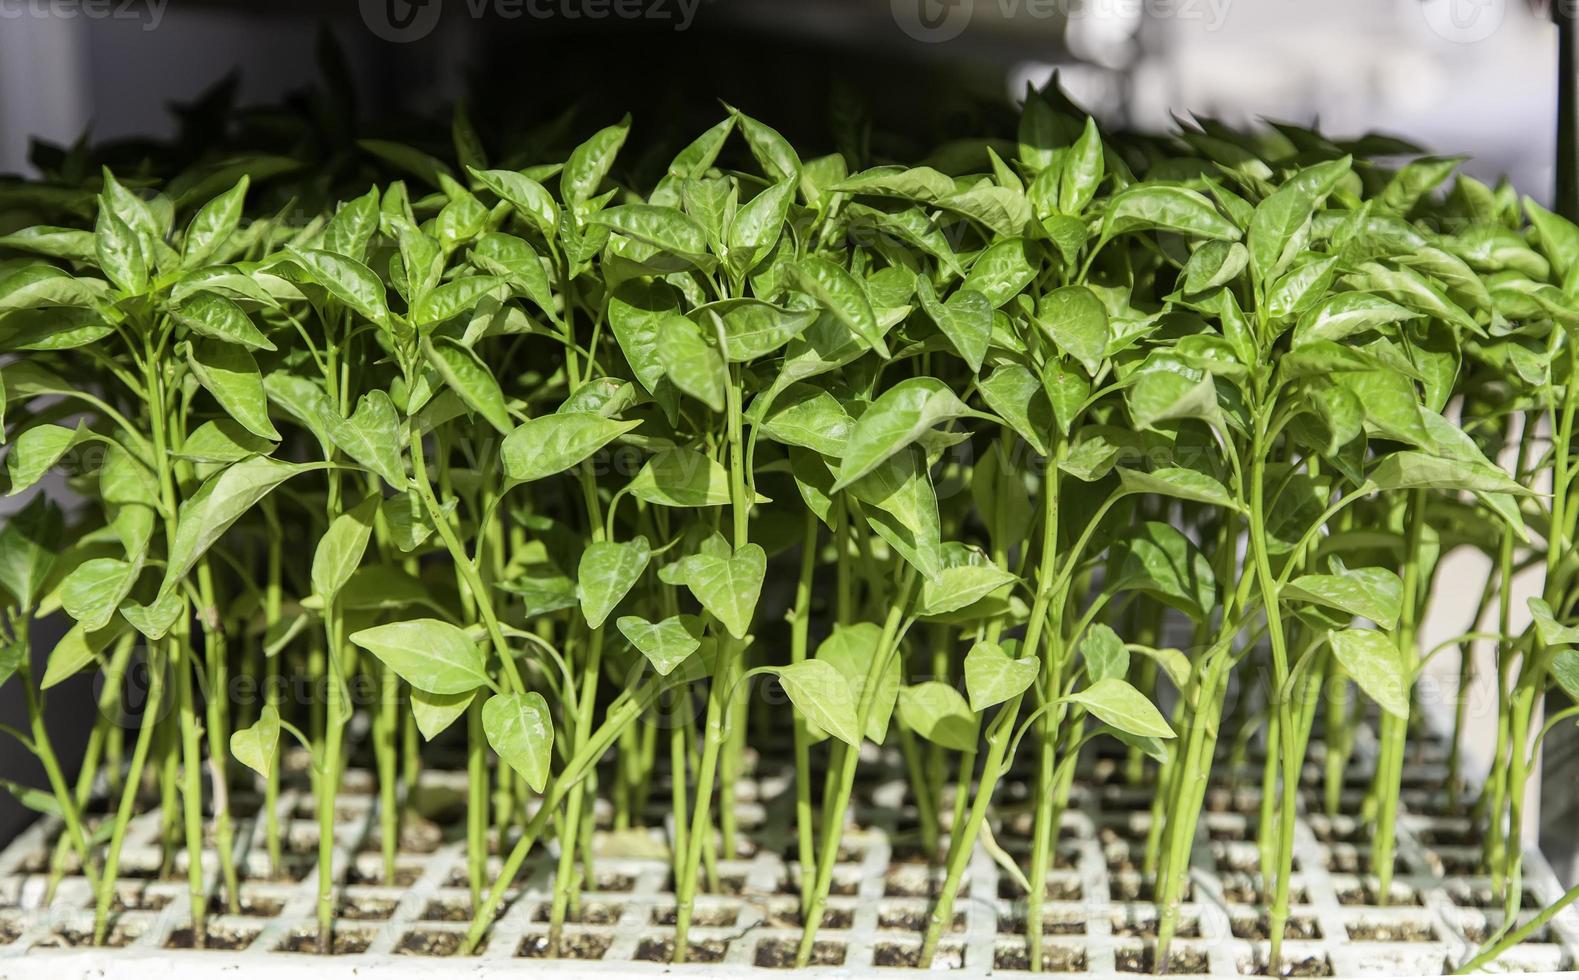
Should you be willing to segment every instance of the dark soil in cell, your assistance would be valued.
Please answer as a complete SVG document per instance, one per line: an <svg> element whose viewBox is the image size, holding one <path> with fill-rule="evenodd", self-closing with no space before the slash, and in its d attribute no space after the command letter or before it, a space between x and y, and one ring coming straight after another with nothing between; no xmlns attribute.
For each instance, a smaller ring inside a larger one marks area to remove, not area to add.
<svg viewBox="0 0 1579 980"><path fill-rule="evenodd" d="M1416 833L1417 838L1423 843L1430 845L1441 846L1479 847L1483 841L1483 833L1472 827L1457 827L1438 825L1419 829Z"/></svg>
<svg viewBox="0 0 1579 980"><path fill-rule="evenodd" d="M1044 944L1042 952L1042 968L1044 972L1068 973L1073 972L1083 972L1087 969L1085 951L1076 947L1053 944ZM1030 967L1029 953L1023 944L1012 945L1000 944L994 953L994 970L1005 970L1028 971Z"/></svg>
<svg viewBox="0 0 1579 980"><path fill-rule="evenodd" d="M1167 974L1203 974L1209 971L1209 957L1204 951L1173 949L1168 956ZM1130 973L1154 973L1156 965L1156 950L1149 946L1143 948L1117 950L1115 956L1118 971Z"/></svg>
<svg viewBox="0 0 1579 980"><path fill-rule="evenodd" d="M738 896L746 891L746 877L742 875L719 875L716 890L703 874L699 882L700 890L706 894ZM849 891L841 891L839 882L835 881L830 893L837 894L853 894L853 889ZM599 891L630 891L634 884L633 879L630 884L622 888L603 888Z"/></svg>
<svg viewBox="0 0 1579 980"><path fill-rule="evenodd" d="M355 885L390 885L403 888L410 888L421 877L422 869L418 866L407 866L397 865L392 881L386 881L382 862L362 865L354 864L347 873L347 883Z"/></svg>
<svg viewBox="0 0 1579 980"><path fill-rule="evenodd" d="M930 910L924 907L900 908L889 907L879 911L878 927L882 929L922 933L929 927ZM960 931L964 929L965 921L963 912L956 912L951 923L951 931Z"/></svg>
<svg viewBox="0 0 1579 980"><path fill-rule="evenodd" d="M1276 974L1269 972L1267 963L1262 960L1241 964L1241 973L1251 975L1290 977L1329 977L1333 975L1330 964L1323 955L1306 957L1285 957Z"/></svg>
<svg viewBox="0 0 1579 980"><path fill-rule="evenodd" d="M732 906L697 906L693 908L692 923L693 927L716 928L726 928L736 925L739 913L738 907ZM652 925L672 926L676 924L678 911L676 906L661 906L653 909L651 916ZM830 910L824 915L823 926L833 928L843 928L848 926L830 926L830 918L835 910ZM796 912L794 926L783 926L799 928L799 916ZM773 915L769 913L769 922L776 925ZM849 914L845 912L846 922Z"/></svg>
<svg viewBox="0 0 1579 980"><path fill-rule="evenodd" d="M1465 907L1500 910L1503 906L1503 897L1489 886L1470 886L1461 884L1449 890L1454 902L1459 905ZM1539 908L1544 904L1530 890L1525 890L1522 896L1522 907L1526 909Z"/></svg>
<svg viewBox="0 0 1579 980"><path fill-rule="evenodd" d="M597 960L604 956L612 942L612 937L593 933L567 932L562 935L558 958L580 960ZM525 937L517 950L517 955L530 958L549 958L551 954L549 939L545 933Z"/></svg>
<svg viewBox="0 0 1579 980"><path fill-rule="evenodd" d="M777 906L765 912L764 922L771 928L802 929L805 923L799 908L787 906ZM830 929L849 929L853 923L854 911L847 908L825 908L819 928Z"/></svg>
<svg viewBox="0 0 1579 980"><path fill-rule="evenodd" d="M420 918L427 921L464 922L471 921L471 910L469 902L462 900L456 900L434 899L429 901L422 912Z"/></svg>
<svg viewBox="0 0 1579 980"><path fill-rule="evenodd" d="M1111 880L1109 884L1111 896L1114 900L1148 902L1156 901L1155 883L1151 878L1134 875L1124 875ZM1185 880L1180 891L1181 901L1191 901L1193 897L1193 884Z"/></svg>
<svg viewBox="0 0 1579 980"><path fill-rule="evenodd" d="M1350 939L1358 941L1391 942L1428 942L1435 941L1435 930L1427 923L1406 921L1398 922L1355 922L1345 925Z"/></svg>
<svg viewBox="0 0 1579 980"><path fill-rule="evenodd" d="M248 894L244 892L239 897L237 914L251 917L270 918L279 915L285 904L284 900L262 895ZM231 914L230 905L223 896L215 895L209 902L209 912L216 915ZM165 898L158 907L168 904L169 899Z"/></svg>
<svg viewBox="0 0 1579 980"><path fill-rule="evenodd" d="M1484 868L1479 852L1457 853L1446 853L1434 849L1430 854L1444 876L1463 876L1477 874Z"/></svg>
<svg viewBox="0 0 1579 980"><path fill-rule="evenodd" d="M786 969L794 967L798 945L797 941L786 939L767 939L758 944L753 962L758 967ZM842 966L845 959L845 945L839 942L819 941L813 943L812 953L808 965L816 967Z"/></svg>
<svg viewBox="0 0 1579 980"><path fill-rule="evenodd" d="M1379 895L1376 884L1368 883L1363 886L1351 886L1337 890L1338 901L1345 905L1378 905ZM1419 896L1413 889L1394 883L1388 905L1398 905L1417 906L1421 904Z"/></svg>
<svg viewBox="0 0 1579 980"><path fill-rule="evenodd" d="M155 892L151 893L145 888L120 890L112 900L111 905L112 912L137 911L160 911L172 902L172 895ZM91 908L95 907L95 902L91 899L86 903L86 907Z"/></svg>
<svg viewBox="0 0 1579 980"><path fill-rule="evenodd" d="M694 940L689 943L687 949L687 962L698 963L716 963L723 959L728 949L728 941L711 939L709 940ZM641 961L667 963L673 959L674 942L672 938L649 938L642 941L638 947L636 958Z"/></svg>
<svg viewBox="0 0 1579 980"><path fill-rule="evenodd" d="M874 952L874 965L880 967L913 968L917 966L921 950L919 945L913 945L883 942L876 945ZM963 967L964 957L964 948L956 944L940 943L930 968L958 969Z"/></svg>
<svg viewBox="0 0 1579 980"><path fill-rule="evenodd" d="M1266 904L1270 897L1264 894L1258 880L1249 875L1225 876L1223 884L1223 895L1227 901L1238 904ZM1309 900L1308 893L1303 887L1295 886L1290 889L1290 901L1294 904L1307 904Z"/></svg>
<svg viewBox="0 0 1579 980"><path fill-rule="evenodd" d="M414 930L403 935L395 947L394 952L398 955L437 956L454 956L460 952L464 943L464 933L458 931ZM485 943L473 952L480 953L485 949Z"/></svg>
<svg viewBox="0 0 1579 980"><path fill-rule="evenodd" d="M1270 937L1270 922L1268 916L1263 915L1256 917L1241 916L1231 919L1231 933L1236 938L1255 941L1267 941ZM1290 916L1285 925L1285 937L1289 939L1312 940L1321 938L1322 934L1316 920L1302 916Z"/></svg>
<svg viewBox="0 0 1579 980"><path fill-rule="evenodd" d="M93 945L93 928L61 927L35 945L45 947L89 947ZM121 923L115 923L110 927L105 940L104 946L117 948L127 946L136 941L142 934L142 927Z"/></svg>
<svg viewBox="0 0 1579 980"><path fill-rule="evenodd" d="M371 933L352 930L336 929L334 933L331 954L336 955L353 955L365 952L371 942ZM296 931L277 947L278 951L317 954L320 948L317 929Z"/></svg>
<svg viewBox="0 0 1579 980"><path fill-rule="evenodd" d="M258 930L224 926L209 926L204 937L205 943L203 948L207 950L236 951L246 949L258 935ZM165 944L165 948L178 949L194 949L194 931L189 927L173 930Z"/></svg>
<svg viewBox="0 0 1579 980"><path fill-rule="evenodd" d="M577 909L567 909L564 921L581 924L602 925L611 925L617 923L624 909L623 904L583 899ZM534 915L534 920L540 922L550 922L552 909L550 904L544 904L537 909Z"/></svg>
<svg viewBox="0 0 1579 980"><path fill-rule="evenodd" d="M1495 930L1498 919L1494 918L1484 922L1469 922L1463 924L1461 930L1466 938L1475 943L1483 943L1489 939ZM1551 935L1549 929L1542 926L1531 933L1524 943L1546 943L1551 941Z"/></svg>
<svg viewBox="0 0 1579 980"><path fill-rule="evenodd" d="M277 869L271 868L266 860L245 869L241 876L243 880L255 882L278 883L290 883L302 881L313 868L312 862L286 861ZM121 871L122 877L128 876L126 872Z"/></svg>
<svg viewBox="0 0 1579 980"><path fill-rule="evenodd" d="M1327 870L1347 874L1358 874L1362 869L1362 861L1360 853L1355 847L1344 845L1339 845L1324 849L1323 858L1324 865Z"/></svg>
<svg viewBox="0 0 1579 980"><path fill-rule="evenodd" d="M391 917L398 903L398 899L364 896L343 898L337 913L341 918L356 921L381 921Z"/></svg>
<svg viewBox="0 0 1579 980"><path fill-rule="evenodd" d="M1128 937L1155 939L1158 931L1158 919L1155 915L1139 916L1128 916L1114 915L1111 919L1111 928L1114 935ZM1182 938L1196 938L1200 936L1198 919L1192 916L1181 915L1176 919L1175 936Z"/></svg>
<svg viewBox="0 0 1579 980"><path fill-rule="evenodd" d="M1082 897L1082 891L1079 881L1070 879L1051 876L1046 883L1046 898L1050 901L1079 901ZM998 897L1002 899L1022 899L1026 896L1020 886L1006 875L1000 875L998 882ZM962 887L960 894L962 898L966 893Z"/></svg>

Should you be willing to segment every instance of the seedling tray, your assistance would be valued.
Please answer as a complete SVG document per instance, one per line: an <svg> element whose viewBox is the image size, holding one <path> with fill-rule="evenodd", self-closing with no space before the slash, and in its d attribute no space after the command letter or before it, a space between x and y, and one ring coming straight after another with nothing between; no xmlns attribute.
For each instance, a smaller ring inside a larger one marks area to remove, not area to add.
<svg viewBox="0 0 1579 980"><path fill-rule="evenodd" d="M42 819L0 854L0 975L12 980L122 974L197 977L407 975L439 969L470 977L517 975L524 969L603 976L704 975L758 971L767 976L789 962L800 934L792 827L792 771L778 760L760 758L738 791L740 853L719 861L719 888L699 897L689 964L669 966L675 900L662 832L606 837L595 875L564 930L560 958L549 958L547 917L554 862L545 851L528 863L479 956L456 959L470 912L463 841L432 824L404 834L393 881L385 881L377 841L376 801L367 772L350 771L340 800L335 862L342 906L334 957L316 956L315 825L306 791L292 788L278 798L287 862L278 875L269 866L255 800L239 794L238 863L244 872L240 915L227 914L217 898L207 951L191 951L183 881L159 878L158 813L137 816L126 852L112 948L82 949L93 927L87 880L68 874L46 907L47 862L58 821ZM1441 745L1428 742L1408 770L1393 902L1373 905L1364 826L1353 818L1303 813L1297 831L1295 901L1285 955L1293 976L1432 976L1447 973L1473 953L1499 916L1488 879L1469 873L1478 850L1471 823L1439 795L1446 778ZM1152 789L1119 781L1110 761L1097 760L1082 770L1063 823L1044 913L1044 970L1111 979L1151 973L1156 910L1140 867ZM861 785L810 975L846 976L913 966L939 870L920 860L898 759L869 747L872 778ZM1217 776L1193 847L1191 879L1170 959L1171 975L1237 976L1261 973L1266 959L1253 830L1258 793L1251 770ZM1023 893L980 844L935 967L963 977L1026 971ZM1579 914L1571 907L1495 965L1508 972L1573 970L1579 951ZM1562 889L1539 853L1526 857L1524 916L1552 902ZM1024 785L1004 785L1006 818L994 838L1004 851L1023 860L1028 844L1013 804ZM428 770L423 792L461 792L462 774ZM1319 807L1319 746L1306 773L1305 807ZM1344 803L1357 805L1365 773L1354 771Z"/></svg>

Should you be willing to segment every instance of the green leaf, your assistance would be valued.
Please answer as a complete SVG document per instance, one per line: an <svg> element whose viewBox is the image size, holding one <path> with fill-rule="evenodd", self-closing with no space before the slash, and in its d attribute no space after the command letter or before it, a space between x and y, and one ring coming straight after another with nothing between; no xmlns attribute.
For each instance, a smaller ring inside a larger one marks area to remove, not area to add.
<svg viewBox="0 0 1579 980"><path fill-rule="evenodd" d="M271 441L278 441L281 437L269 417L268 400L257 364L245 348L234 344L198 337L191 342L189 362L197 379L215 398L230 416L255 435Z"/></svg>
<svg viewBox="0 0 1579 980"><path fill-rule="evenodd" d="M326 602L334 599L360 564L371 536L378 509L382 501L381 496L375 494L367 497L355 507L337 516L331 523L315 549L310 575L314 593Z"/></svg>
<svg viewBox="0 0 1579 980"><path fill-rule="evenodd" d="M1345 157L1305 168L1260 202L1252 217L1247 235L1251 273L1264 289L1292 264L1294 257L1303 248L1312 214L1350 171L1352 159Z"/></svg>
<svg viewBox="0 0 1579 980"><path fill-rule="evenodd" d="M519 774L533 791L540 794L544 791L549 774L553 741L553 726L548 705L542 695L535 692L515 693L492 695L482 706L482 725L489 744L503 761Z"/></svg>
<svg viewBox="0 0 1579 980"><path fill-rule="evenodd" d="M1029 285L1036 276L1037 264L1026 242L1018 238L1005 238L988 247L973 263L961 289L972 290L984 294L993 308L1001 308Z"/></svg>
<svg viewBox="0 0 1579 980"><path fill-rule="evenodd" d="M937 497L919 447L912 447L888 458L877 468L850 486L849 494L872 508L864 510L867 521L875 531L925 578L932 578L940 573L942 566L941 532Z"/></svg>
<svg viewBox="0 0 1579 980"><path fill-rule="evenodd" d="M647 539L642 535L621 543L598 541L588 544L580 559L577 572L577 588L582 611L588 625L595 629L599 628L637 581L647 566L651 553Z"/></svg>
<svg viewBox="0 0 1579 980"><path fill-rule="evenodd" d="M676 447L662 451L649 459L628 486L629 493L641 500L670 507L696 507L719 506L730 502L728 472L716 460L690 449Z"/></svg>
<svg viewBox="0 0 1579 980"><path fill-rule="evenodd" d="M40 682L40 690L47 690L66 680L94 662L99 653L107 646L119 629L113 626L95 631L88 631L79 623L66 632L50 653L45 673Z"/></svg>
<svg viewBox="0 0 1579 980"><path fill-rule="evenodd" d="M471 409L479 414L500 433L508 435L514 426L498 382L474 352L459 344L444 338L438 338L422 345L429 362L438 372L445 382Z"/></svg>
<svg viewBox="0 0 1579 980"><path fill-rule="evenodd" d="M1106 239L1121 233L1140 230L1161 230L1204 238L1237 241L1241 236L1240 229L1219 213L1211 201L1198 192L1182 187L1159 184L1137 183L1119 192L1110 199L1104 221L1102 238Z"/></svg>
<svg viewBox="0 0 1579 980"><path fill-rule="evenodd" d="M609 323L619 347L630 367L635 379L649 394L655 393L664 377L664 368L659 353L659 325L667 315L678 313L678 304L674 292L660 282L633 281L620 284L609 300Z"/></svg>
<svg viewBox="0 0 1579 980"><path fill-rule="evenodd" d="M1373 330L1416 317L1417 313L1375 294L1359 291L1347 291L1331 295L1303 315L1295 327L1292 344L1296 347L1322 340L1339 341L1363 331Z"/></svg>
<svg viewBox="0 0 1579 980"><path fill-rule="evenodd" d="M924 616L939 616L964 608L1017 581L1015 575L997 566L983 551L951 542L943 546L944 566L936 577L923 581L920 601L917 613Z"/></svg>
<svg viewBox="0 0 1579 980"><path fill-rule="evenodd" d="M436 619L426 618L385 624L351 633L350 640L371 653L413 687L435 694L446 695L466 694L489 684L485 656L461 628Z"/></svg>
<svg viewBox="0 0 1579 980"><path fill-rule="evenodd" d="M906 687L899 692L898 711L902 723L922 737L945 748L957 751L968 751L976 747L978 738L978 720L964 698L953 686L941 681L929 681Z"/></svg>
<svg viewBox="0 0 1579 980"><path fill-rule="evenodd" d="M737 211L725 235L729 264L738 274L748 270L773 247L783 228L789 207L794 198L797 181L792 178L786 178L761 191Z"/></svg>
<svg viewBox="0 0 1579 980"><path fill-rule="evenodd" d="M163 593L148 605L142 605L128 600L120 606L120 613L137 631L150 640L157 641L164 637L183 612L184 604L181 595L175 592Z"/></svg>
<svg viewBox="0 0 1579 980"><path fill-rule="evenodd" d="M1547 647L1559 647L1579 644L1579 627L1561 625L1547 602L1539 597L1530 597L1527 601L1527 605L1532 615L1538 636L1542 644Z"/></svg>
<svg viewBox="0 0 1579 980"><path fill-rule="evenodd" d="M287 251L302 267L314 282L320 285L338 302L377 324L386 324L390 317L383 284L373 272L360 262L322 249L299 249L288 246Z"/></svg>
<svg viewBox="0 0 1579 980"><path fill-rule="evenodd" d="M946 301L940 302L926 277L918 277L916 283L918 296L923 309L970 367L973 372L979 372L986 356L992 329L993 310L990 300L981 292L963 288L954 292Z"/></svg>
<svg viewBox="0 0 1579 980"><path fill-rule="evenodd" d="M41 424L28 429L16 438L5 462L10 484L7 494L14 495L31 487L59 462L63 456L83 439L87 432L85 427L71 428L54 424Z"/></svg>
<svg viewBox="0 0 1579 980"><path fill-rule="evenodd" d="M141 571L141 566L119 559L103 557L89 559L76 567L62 582L60 588L61 606L86 630L90 632L105 628L135 584Z"/></svg>
<svg viewBox="0 0 1579 980"><path fill-rule="evenodd" d="M1084 706L1091 714L1119 731L1144 737L1172 738L1175 734L1163 716L1145 696L1126 681L1116 677L1106 677L1092 683L1085 689L1067 696L1061 700Z"/></svg>
<svg viewBox="0 0 1579 980"><path fill-rule="evenodd" d="M688 626L684 617L672 616L654 624L638 616L622 616L616 622L617 628L635 648L647 658L659 675L666 676L701 647L700 640Z"/></svg>
<svg viewBox="0 0 1579 980"><path fill-rule="evenodd" d="M64 529L63 515L58 505L43 494L37 494L19 511L9 516L0 532L0 582L25 611L31 609L56 561L62 545Z"/></svg>
<svg viewBox="0 0 1579 980"><path fill-rule="evenodd" d="M232 524L284 481L301 473L320 468L324 464L293 464L258 455L235 463L210 477L179 507L176 536L171 546L161 593L168 593Z"/></svg>
<svg viewBox="0 0 1579 980"><path fill-rule="evenodd" d="M1329 631L1328 637L1334 656L1347 674L1384 710L1398 718L1408 719L1410 707L1409 691L1412 685L1412 674L1395 640L1387 634L1374 630L1348 629L1340 631Z"/></svg>
<svg viewBox="0 0 1579 980"><path fill-rule="evenodd" d="M463 276L445 282L422 295L414 305L411 315L413 322L425 328L468 313L475 309L481 300L497 289L505 281L502 276Z"/></svg>
<svg viewBox="0 0 1579 980"><path fill-rule="evenodd" d="M977 712L1006 701L1024 692L1037 678L1040 666L1035 656L1011 658L999 644L979 640L966 655L963 665L963 672L971 710Z"/></svg>
<svg viewBox="0 0 1579 980"><path fill-rule="evenodd" d="M1066 286L1046 293L1038 300L1036 323L1060 351L1074 358L1092 375L1096 375L1106 355L1110 337L1108 314L1100 300L1085 286Z"/></svg>
<svg viewBox="0 0 1579 980"><path fill-rule="evenodd" d="M1418 451L1402 451L1385 456L1368 475L1368 481L1381 490L1414 489L1432 489L1529 495L1531 491L1514 480L1504 471L1494 465L1459 459L1450 460Z"/></svg>
<svg viewBox="0 0 1579 980"><path fill-rule="evenodd" d="M834 666L844 678L854 700L860 705L874 658L886 653L881 649L883 630L874 623L837 624L830 636L819 645L815 655L817 660ZM884 743L901 685L901 665L897 656L887 656L870 703L864 732L865 737L877 744Z"/></svg>
<svg viewBox="0 0 1579 980"><path fill-rule="evenodd" d="M552 196L542 184L523 173L504 170L480 170L468 168L473 177L513 207L522 220L535 229L547 241L552 241L556 234L559 221L559 209Z"/></svg>
<svg viewBox="0 0 1579 980"><path fill-rule="evenodd" d="M244 173L233 187L204 204L196 213L187 228L182 245L182 267L190 269L201 266L222 248L236 229L242 216L245 196L250 184L250 176Z"/></svg>
<svg viewBox="0 0 1579 980"><path fill-rule="evenodd" d="M101 204L94 234L99 267L124 296L137 296L147 291L149 283L149 269L142 242L136 232L109 209Z"/></svg>
<svg viewBox="0 0 1579 980"><path fill-rule="evenodd" d="M1088 116L1082 134L1070 149L1064 160L1062 177L1059 183L1058 208L1063 214L1078 215L1091 203L1104 176L1104 148L1094 117Z"/></svg>
<svg viewBox="0 0 1579 980"><path fill-rule="evenodd" d="M1568 649L1559 651L1551 661L1551 673L1560 688L1575 702L1579 704L1579 651Z"/></svg>
<svg viewBox="0 0 1579 980"><path fill-rule="evenodd" d="M200 291L189 295L175 312L176 318L196 334L212 339L223 341L255 350L276 351L276 345L261 333L244 310L232 300L213 292Z"/></svg>
<svg viewBox="0 0 1579 980"><path fill-rule="evenodd" d="M802 334L818 317L816 310L786 309L756 300L740 299L717 304L713 308L723 308L725 358L732 363L751 362L767 356Z"/></svg>
<svg viewBox="0 0 1579 980"><path fill-rule="evenodd" d="M1316 574L1300 576L1285 586L1281 593L1283 597L1316 603L1367 619L1386 630L1394 629L1401 613L1402 583L1397 574L1385 568L1370 568L1343 569L1337 574L1326 575Z"/></svg>
<svg viewBox="0 0 1579 980"><path fill-rule="evenodd" d="M785 445L806 447L831 458L837 458L843 453L853 422L838 399L824 389L797 384L776 401L771 414L760 424L761 435Z"/></svg>
<svg viewBox="0 0 1579 980"><path fill-rule="evenodd" d="M257 721L251 726L231 732L229 741L230 753L232 757L265 778L269 777L277 762L279 741L281 728L278 710L274 705L264 705Z"/></svg>
<svg viewBox="0 0 1579 980"><path fill-rule="evenodd" d="M1010 362L999 366L978 385L984 401L998 415L1041 457L1048 454L1046 435L1051 433L1054 419L1051 405L1044 385L1029 369L1016 362Z"/></svg>
<svg viewBox="0 0 1579 980"><path fill-rule="evenodd" d="M479 237L471 248L470 255L474 264L493 275L501 278L518 294L530 300L551 317L558 316L554 295L541 259L528 243L517 237L497 232L488 232Z"/></svg>
<svg viewBox="0 0 1579 980"><path fill-rule="evenodd" d="M1136 427L1143 429L1155 428L1163 422L1195 418L1216 426L1221 424L1221 412L1214 383L1210 376L1194 378L1169 370L1143 370L1126 393L1132 419Z"/></svg>
<svg viewBox="0 0 1579 980"><path fill-rule="evenodd" d="M791 703L810 723L851 746L859 746L861 739L856 701L845 677L836 667L824 661L812 659L773 669Z"/></svg>
<svg viewBox="0 0 1579 980"><path fill-rule="evenodd" d="M425 740L433 740L450 727L470 706L477 694L475 689L459 694L441 695L413 688L410 692L410 703L414 719Z"/></svg>
<svg viewBox="0 0 1579 980"><path fill-rule="evenodd" d="M846 441L834 490L843 489L875 469L888 458L918 440L932 427L956 418L974 414L947 385L937 379L923 377L906 379L888 390L871 403L855 422Z"/></svg>
<svg viewBox="0 0 1579 980"><path fill-rule="evenodd" d="M699 327L691 319L675 314L663 318L658 325L658 354L666 376L683 392L700 401L713 411L721 413L725 408L725 393L731 381L722 354L704 341Z"/></svg>
<svg viewBox="0 0 1579 980"><path fill-rule="evenodd" d="M690 263L705 271L710 271L715 262L708 252L708 238L706 230L692 218L676 208L644 204L626 204L599 211L591 220L594 224L604 225L621 234Z"/></svg>
<svg viewBox="0 0 1579 980"><path fill-rule="evenodd" d="M752 542L725 556L705 552L685 557L682 574L684 583L705 609L715 617L737 639L744 639L749 631L766 572L766 552L758 545Z"/></svg>
<svg viewBox="0 0 1579 980"><path fill-rule="evenodd" d="M1200 622L1215 605L1216 583L1210 562L1183 533L1170 525L1160 522L1144 522L1130 536L1114 544L1117 573L1112 586L1136 589L1147 593L1183 612Z"/></svg>
<svg viewBox="0 0 1579 980"><path fill-rule="evenodd" d="M886 360L890 355L868 297L858 280L842 267L818 256L807 256L789 268L794 281L858 338L864 346L875 351Z"/></svg>
<svg viewBox="0 0 1579 980"><path fill-rule="evenodd" d="M194 462L220 464L232 463L254 455L268 455L278 444L248 431L236 421L226 418L207 421L189 433L174 455Z"/></svg>
<svg viewBox="0 0 1579 980"><path fill-rule="evenodd" d="M587 412L567 412L534 418L516 427L503 441L500 452L506 476L514 482L530 482L560 473L584 461L617 437L637 427L639 421L618 421Z"/></svg>
<svg viewBox="0 0 1579 980"><path fill-rule="evenodd" d="M560 174L561 196L566 203L577 209L596 193L610 169L628 134L630 120L627 115L619 124L602 129L572 151Z"/></svg>
<svg viewBox="0 0 1579 980"><path fill-rule="evenodd" d="M403 452L404 447L398 414L388 394L381 390L374 390L361 396L351 417L346 420L326 405L323 418L328 436L338 448L353 460L377 474L393 489L404 490L407 482Z"/></svg>
<svg viewBox="0 0 1579 980"><path fill-rule="evenodd" d="M1116 633L1107 624L1095 623L1088 630L1080 645L1080 652L1085 661L1087 675L1093 683L1110 678L1123 679L1127 674L1130 661L1129 651Z"/></svg>
<svg viewBox="0 0 1579 980"><path fill-rule="evenodd" d="M1154 494L1203 503L1241 512L1245 509L1220 482L1208 475L1195 470L1179 467L1166 467L1150 471L1143 471L1120 467L1118 471L1122 488L1132 493Z"/></svg>

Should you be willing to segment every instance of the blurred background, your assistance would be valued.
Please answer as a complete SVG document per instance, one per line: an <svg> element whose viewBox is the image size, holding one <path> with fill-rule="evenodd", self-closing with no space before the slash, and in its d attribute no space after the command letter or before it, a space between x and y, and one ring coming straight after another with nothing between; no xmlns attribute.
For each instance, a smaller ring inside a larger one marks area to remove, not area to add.
<svg viewBox="0 0 1579 980"><path fill-rule="evenodd" d="M1466 156L1465 170L1488 181L1507 176L1523 192L1548 203L1553 198L1558 39L1549 13L1522 0L0 0L0 173L31 173L32 138L67 146L86 132L94 142L123 141L134 155L141 137L174 137L203 125L201 94L242 105L273 104L322 80L355 92L355 117L398 135L404 120L447 119L449 105L463 94L495 120L539 124L578 106L575 124L581 131L633 113L635 133L677 144L720 117L716 99L726 99L780 128L799 145L830 144L829 112L856 103L866 106L876 129L907 135L918 146L970 128L987 106L1012 119L1014 100L1058 71L1064 90L1110 125L1164 131L1193 112L1247 125L1261 119L1319 125L1326 133L1347 137L1375 131L1402 137L1429 151ZM1542 811L1549 854L1573 855L1579 826L1579 746L1551 743ZM86 692L51 699L64 755ZM38 784L17 754L0 755L0 775ZM0 841L26 816L0 793ZM15 715L21 695L15 684L0 694L0 714ZM1495 718L1490 692L1471 705L1471 717ZM1456 603L1450 575L1440 605L1451 611ZM1447 657L1438 665L1445 676L1457 672ZM905 153L904 135L884 149ZM337 43L325 58L325 30Z"/></svg>

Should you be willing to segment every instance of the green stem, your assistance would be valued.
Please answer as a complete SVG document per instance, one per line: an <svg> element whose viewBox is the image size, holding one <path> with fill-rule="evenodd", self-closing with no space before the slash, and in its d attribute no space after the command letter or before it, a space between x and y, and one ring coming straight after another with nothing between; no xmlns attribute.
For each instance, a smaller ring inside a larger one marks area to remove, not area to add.
<svg viewBox="0 0 1579 980"><path fill-rule="evenodd" d="M154 737L163 705L164 667L155 651L149 650L149 689L128 769L113 823L102 875L97 890L95 908L94 945L102 945L106 938L119 864L126 833L135 809L136 798L142 784L142 774Z"/></svg>

